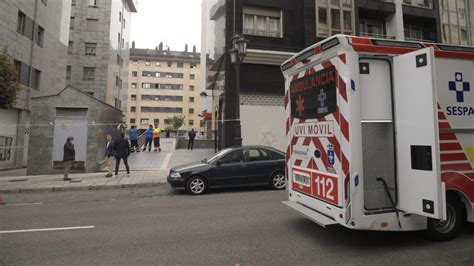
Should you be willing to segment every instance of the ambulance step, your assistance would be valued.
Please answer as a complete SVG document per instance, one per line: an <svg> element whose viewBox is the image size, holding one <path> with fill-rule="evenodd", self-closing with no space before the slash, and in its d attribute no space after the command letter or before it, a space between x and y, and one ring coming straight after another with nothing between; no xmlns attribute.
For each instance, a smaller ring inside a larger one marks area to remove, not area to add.
<svg viewBox="0 0 474 266"><path fill-rule="evenodd" d="M314 210L296 202L292 201L282 201L282 205L283 204L297 211L301 214L319 225L323 227L327 227L329 226L339 224L336 221Z"/></svg>

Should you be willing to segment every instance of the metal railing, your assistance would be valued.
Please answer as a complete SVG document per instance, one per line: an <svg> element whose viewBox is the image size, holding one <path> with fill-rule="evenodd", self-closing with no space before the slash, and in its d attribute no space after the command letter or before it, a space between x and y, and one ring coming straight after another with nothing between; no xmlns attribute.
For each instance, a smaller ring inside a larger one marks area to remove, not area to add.
<svg viewBox="0 0 474 266"><path fill-rule="evenodd" d="M364 37L376 38L389 39L394 40L397 38L394 36L385 35L381 34L377 34L365 32L361 32L360 31L359 36Z"/></svg>

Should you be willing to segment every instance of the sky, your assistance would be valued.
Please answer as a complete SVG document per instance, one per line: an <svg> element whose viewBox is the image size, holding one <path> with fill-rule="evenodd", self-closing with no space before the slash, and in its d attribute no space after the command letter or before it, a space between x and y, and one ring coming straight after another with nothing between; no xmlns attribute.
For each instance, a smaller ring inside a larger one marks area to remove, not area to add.
<svg viewBox="0 0 474 266"><path fill-rule="evenodd" d="M186 42L188 45L188 49L192 50L193 45L196 45L198 53L200 51L201 23L201 0L138 0L137 13L132 14L131 27L131 41L135 41L136 48L147 48L154 49L162 40L165 49L169 45L171 50L184 51Z"/></svg>

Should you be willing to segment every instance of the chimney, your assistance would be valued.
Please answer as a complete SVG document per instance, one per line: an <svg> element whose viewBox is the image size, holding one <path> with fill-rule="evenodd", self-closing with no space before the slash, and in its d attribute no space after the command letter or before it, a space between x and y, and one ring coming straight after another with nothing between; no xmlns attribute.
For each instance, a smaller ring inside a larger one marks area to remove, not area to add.
<svg viewBox="0 0 474 266"><path fill-rule="evenodd" d="M159 51L162 52L163 50L163 42L160 42L159 47Z"/></svg>
<svg viewBox="0 0 474 266"><path fill-rule="evenodd" d="M196 45L193 45L193 53L196 54Z"/></svg>
<svg viewBox="0 0 474 266"><path fill-rule="evenodd" d="M188 50L188 44L185 44L185 51L187 54Z"/></svg>
<svg viewBox="0 0 474 266"><path fill-rule="evenodd" d="M132 41L132 49L135 49L135 41Z"/></svg>

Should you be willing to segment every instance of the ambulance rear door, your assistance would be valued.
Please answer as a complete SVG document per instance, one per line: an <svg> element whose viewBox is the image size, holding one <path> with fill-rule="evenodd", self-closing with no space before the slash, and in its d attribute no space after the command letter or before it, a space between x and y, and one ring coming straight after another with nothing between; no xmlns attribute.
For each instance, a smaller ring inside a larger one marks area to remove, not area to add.
<svg viewBox="0 0 474 266"><path fill-rule="evenodd" d="M441 182L440 171L438 133L437 100L435 84L435 77L434 52L433 48L425 48L406 54L394 57L394 88L393 93L394 113L396 132L397 183L398 191L398 208L403 211L437 219L445 218L445 195L444 186Z"/></svg>

